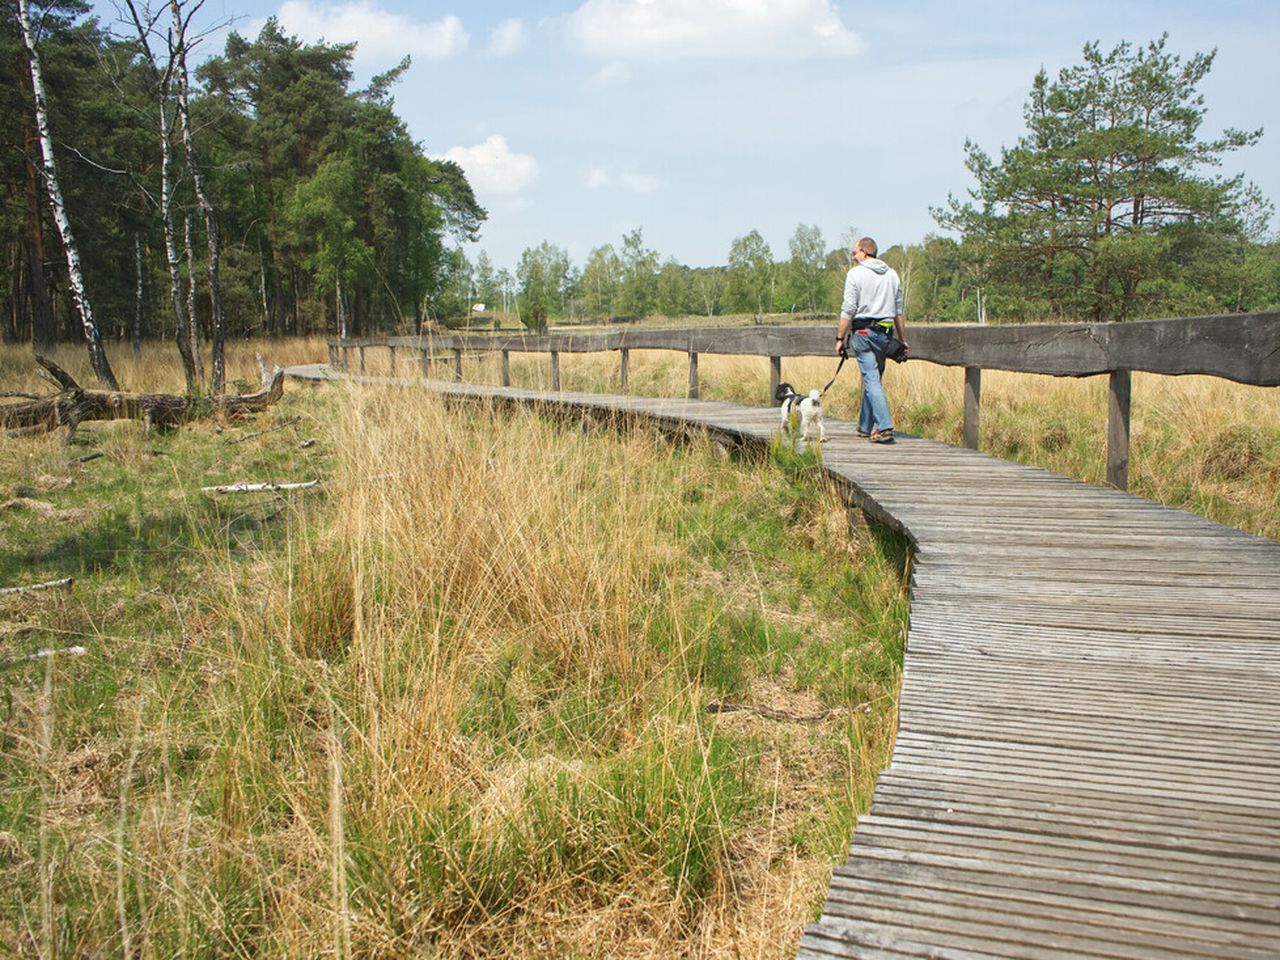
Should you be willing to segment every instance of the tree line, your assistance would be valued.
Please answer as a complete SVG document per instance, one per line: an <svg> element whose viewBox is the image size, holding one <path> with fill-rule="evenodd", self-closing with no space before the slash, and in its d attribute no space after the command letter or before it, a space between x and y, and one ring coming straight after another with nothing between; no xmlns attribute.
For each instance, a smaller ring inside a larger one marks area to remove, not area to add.
<svg viewBox="0 0 1280 960"><path fill-rule="evenodd" d="M189 71L188 59L204 40L197 22L201 0L120 1L120 19L106 28L80 0L1 0L0 64L11 80L1 86L3 215L0 219L0 334L14 342L92 341L90 326L113 340L175 339L193 393L207 381L201 344L213 342L210 383L219 390L222 337L411 332L428 322L476 323L474 304L486 304L482 322L519 323L537 331L549 324L669 315L828 315L838 310L853 232L832 242L814 225L798 224L785 250L774 251L756 229L732 239L723 266L689 267L647 245L639 228L592 249L580 264L550 240L525 250L517 263L497 267L483 251L466 256L486 217L458 165L428 157L396 113L392 92L409 61L354 89L351 44L303 43L270 19L255 38L230 33L222 50ZM975 187L932 210L942 233L883 251L904 281L907 315L917 321L1107 320L1274 309L1280 306L1280 244L1270 229L1271 203L1242 178L1215 175L1225 155L1258 142L1261 129L1202 136L1206 107L1198 90L1215 54L1172 55L1163 37L1146 45L1086 46L1080 64L1034 77L1024 109L1026 134L995 157L971 142L964 153ZM36 97L37 64L45 94Z"/></svg>
<svg viewBox="0 0 1280 960"><path fill-rule="evenodd" d="M106 28L77 0L35 6L27 0L6 0L0 30L0 62L11 80L0 86L3 196L0 243L9 270L0 272L0 328L6 340L44 344L87 337L79 288L103 337L134 342L153 337L176 339L192 392L206 382L200 342L249 335L363 334L392 325L409 328L438 313L457 244L476 238L485 215L462 171L455 163L429 158L396 114L391 90L409 65L407 60L360 89L352 89L352 44L305 44L270 19L254 39L231 32L222 51L189 71L188 59L204 38L196 22L201 0L122 1L119 21ZM67 229L60 223L53 187L63 199Z"/></svg>
<svg viewBox="0 0 1280 960"><path fill-rule="evenodd" d="M883 254L904 279L907 315L920 321L1105 321L1280 309L1280 243L1269 229L1274 206L1242 176L1219 176L1214 171L1229 153L1258 143L1263 130L1229 130L1209 139L1201 134L1207 108L1198 88L1215 61L1214 51L1183 57L1167 50L1167 34L1142 46L1123 41L1107 52L1096 42L1084 46L1081 63L1034 78L1024 109L1026 134L995 158L973 142L965 145L965 165L976 181L967 198L951 198L931 212L947 234L891 248ZM788 256L776 258L757 230L733 240L724 267L691 269L644 247L639 229L594 251L576 268L563 250L547 243L525 251L514 274L494 271L483 255L473 265L457 260L458 281L491 302L516 295L526 323L551 318L574 320L662 313L679 314L831 312L838 309L850 238L828 250L817 227L800 225L789 241Z"/></svg>

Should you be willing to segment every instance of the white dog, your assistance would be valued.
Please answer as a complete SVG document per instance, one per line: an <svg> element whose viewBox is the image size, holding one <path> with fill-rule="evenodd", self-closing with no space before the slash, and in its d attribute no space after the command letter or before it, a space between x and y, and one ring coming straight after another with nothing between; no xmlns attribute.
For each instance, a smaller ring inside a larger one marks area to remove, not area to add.
<svg viewBox="0 0 1280 960"><path fill-rule="evenodd" d="M807 443L811 442L814 428L816 427L818 443L826 442L820 391L813 389L806 398L799 395L789 383L780 383L774 397L781 405L781 428L784 438L790 436L794 444L797 439L802 439ZM799 428L797 437L797 419Z"/></svg>

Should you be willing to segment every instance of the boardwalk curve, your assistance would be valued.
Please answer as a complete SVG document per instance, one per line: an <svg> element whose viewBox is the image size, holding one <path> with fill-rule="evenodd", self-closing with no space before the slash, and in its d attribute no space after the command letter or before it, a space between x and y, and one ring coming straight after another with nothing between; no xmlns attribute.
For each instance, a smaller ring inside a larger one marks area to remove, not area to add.
<svg viewBox="0 0 1280 960"><path fill-rule="evenodd" d="M856 439L852 423L829 420L823 463L854 505L907 534L915 546L910 619L893 761L878 779L871 812L859 820L847 862L835 870L820 920L805 929L800 958L1132 957L1269 958L1280 956L1280 545L1171 508L967 450L904 435L891 447ZM572 411L645 417L671 429L700 428L734 443L765 444L776 430L776 410L722 402L624 397L367 377L363 381L421 387L460 398L557 406ZM288 371L307 380L337 376L316 364Z"/></svg>

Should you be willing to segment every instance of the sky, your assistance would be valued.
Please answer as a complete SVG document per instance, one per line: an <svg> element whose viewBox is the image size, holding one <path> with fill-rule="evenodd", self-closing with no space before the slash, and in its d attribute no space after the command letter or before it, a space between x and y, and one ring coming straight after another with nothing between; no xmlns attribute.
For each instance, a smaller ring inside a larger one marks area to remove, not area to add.
<svg viewBox="0 0 1280 960"><path fill-rule="evenodd" d="M355 42L356 85L411 55L412 67L394 90L396 110L428 154L459 162L489 215L479 243L463 245L472 262L483 248L497 267L514 268L523 250L547 240L564 248L580 267L590 250L641 227L645 245L692 267L725 263L732 240L755 228L782 260L798 224L815 224L831 249L848 233L875 237L882 249L940 232L929 211L974 185L963 164L966 138L995 156L1024 132L1022 109L1035 74L1078 64L1086 42L1144 44L1167 31L1169 49L1185 56L1217 48L1215 65L1200 87L1208 111L1200 135L1210 139L1226 128L1265 129L1261 143L1226 156L1221 174L1245 173L1274 202L1280 202L1280 1L1076 0L1071 3L917 0L908 4L820 0L566 0L533 4L502 0L283 0L206 0L203 25L222 23L253 37L269 14L304 41ZM115 18L108 1L97 5L104 23ZM209 37L207 51L216 53L226 32Z"/></svg>

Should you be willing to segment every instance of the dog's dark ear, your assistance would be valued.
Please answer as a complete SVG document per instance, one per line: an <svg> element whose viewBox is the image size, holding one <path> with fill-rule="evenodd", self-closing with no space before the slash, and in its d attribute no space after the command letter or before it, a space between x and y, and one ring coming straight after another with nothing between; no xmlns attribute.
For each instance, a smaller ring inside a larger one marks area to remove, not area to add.
<svg viewBox="0 0 1280 960"><path fill-rule="evenodd" d="M782 381L778 386L775 392L775 400L780 403L786 399L793 391L793 387L788 383Z"/></svg>

